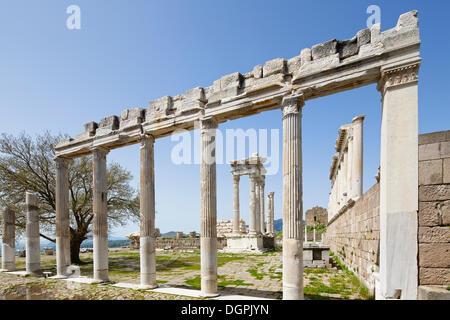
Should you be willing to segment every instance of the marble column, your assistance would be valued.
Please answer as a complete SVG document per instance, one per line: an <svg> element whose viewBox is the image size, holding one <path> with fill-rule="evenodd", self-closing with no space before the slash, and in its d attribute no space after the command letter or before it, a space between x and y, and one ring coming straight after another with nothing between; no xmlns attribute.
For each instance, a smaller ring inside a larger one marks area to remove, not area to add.
<svg viewBox="0 0 450 320"><path fill-rule="evenodd" d="M363 123L365 116L361 115L353 119L353 139L352 144L353 148L352 153L352 195L355 200L363 195Z"/></svg>
<svg viewBox="0 0 450 320"><path fill-rule="evenodd" d="M260 180L260 189L259 187L260 195L259 197L260 201L260 229L261 233L265 234L265 210L264 206L265 194L265 176L263 175L261 175Z"/></svg>
<svg viewBox="0 0 450 320"><path fill-rule="evenodd" d="M30 192L26 192L26 270L27 274L41 274L40 253L40 236L39 221L38 200L37 196Z"/></svg>
<svg viewBox="0 0 450 320"><path fill-rule="evenodd" d="M140 280L141 278L140 287L143 289L151 289L157 287L156 280L156 266L155 243L155 191L154 160L154 138L150 135L144 135L141 137L140 156Z"/></svg>
<svg viewBox="0 0 450 320"><path fill-rule="evenodd" d="M262 230L261 229L261 221L260 223L261 218L261 214L260 209L261 211L260 204L260 176L258 175L256 179L255 188L255 214L256 212L255 218L256 230L257 234L261 234Z"/></svg>
<svg viewBox="0 0 450 320"><path fill-rule="evenodd" d="M270 192L269 194L268 192L267 203L267 233L272 236L274 235L274 192Z"/></svg>
<svg viewBox="0 0 450 320"><path fill-rule="evenodd" d="M201 119L201 170L200 174L201 182L201 203L200 207L201 213L201 236L200 241L201 249L201 292L204 297L218 296L217 287L217 220L216 185L216 130L218 123L214 117Z"/></svg>
<svg viewBox="0 0 450 320"><path fill-rule="evenodd" d="M237 174L233 174L233 233L235 234L239 234L241 233L240 226L240 215L239 194L239 188L240 176Z"/></svg>
<svg viewBox="0 0 450 320"><path fill-rule="evenodd" d="M382 94L382 114L380 160L380 254L379 288L376 292L376 299L417 299L418 273L418 257L417 237L418 223L417 219L418 203L418 75L420 60L415 59L401 65L386 66L381 68L382 75L378 88Z"/></svg>
<svg viewBox="0 0 450 320"><path fill-rule="evenodd" d="M105 282L109 281L108 272L108 231L107 208L107 172L106 157L109 152L108 149L101 147L92 148L93 158L93 212L94 216L93 223L93 256L94 264L93 266L94 280L98 282Z"/></svg>
<svg viewBox="0 0 450 320"><path fill-rule="evenodd" d="M341 173L342 177L343 193L342 192L343 205L347 204L348 188L347 174L348 162L348 154L343 149L343 158L342 169L343 169Z"/></svg>
<svg viewBox="0 0 450 320"><path fill-rule="evenodd" d="M303 210L302 195L302 144L301 121L301 110L304 104L303 94L284 97L282 102L283 136L283 299L288 300L295 300L304 299L303 288L303 254L302 221Z"/></svg>
<svg viewBox="0 0 450 320"><path fill-rule="evenodd" d="M256 217L257 213L256 212L256 182L257 178L255 173L250 173L249 176L250 195L249 210L249 235L256 235L257 233Z"/></svg>
<svg viewBox="0 0 450 320"><path fill-rule="evenodd" d="M60 157L55 157L56 171L56 195L55 193L56 201L56 248L57 278L66 278L69 274L67 268L71 265L70 242L70 228L69 205L69 165L72 160Z"/></svg>
<svg viewBox="0 0 450 320"><path fill-rule="evenodd" d="M2 211L3 226L2 229L2 270L7 272L16 270L15 261L15 213L12 209L5 207Z"/></svg>

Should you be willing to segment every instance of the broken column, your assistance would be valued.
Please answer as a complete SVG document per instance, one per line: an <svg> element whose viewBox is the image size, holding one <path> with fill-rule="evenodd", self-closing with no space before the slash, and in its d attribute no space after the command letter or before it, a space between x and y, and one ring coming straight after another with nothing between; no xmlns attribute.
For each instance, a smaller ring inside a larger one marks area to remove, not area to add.
<svg viewBox="0 0 450 320"><path fill-rule="evenodd" d="M260 229L261 233L265 234L265 217L264 202L265 198L264 194L265 194L264 190L265 188L265 176L263 175L261 175L260 180L260 193L259 197L260 201Z"/></svg>
<svg viewBox="0 0 450 320"><path fill-rule="evenodd" d="M201 196L201 202L200 206L201 216L201 236L200 240L201 262L201 289L202 295L206 297L217 296L217 226L216 179L216 130L218 123L214 117L201 119L201 163L200 168L201 188L200 192Z"/></svg>
<svg viewBox="0 0 450 320"><path fill-rule="evenodd" d="M352 192L352 196L354 200L362 196L363 194L363 122L365 117L366 116L362 115L357 117L352 120L353 126L352 156L352 169L351 174L352 182L351 180Z"/></svg>
<svg viewBox="0 0 450 320"><path fill-rule="evenodd" d="M102 282L109 281L108 272L108 232L107 209L107 175L106 156L109 152L108 149L101 147L96 147L92 149L93 157L93 212L94 216L93 229L93 257L94 263L93 272L95 281Z"/></svg>
<svg viewBox="0 0 450 320"><path fill-rule="evenodd" d="M15 213L11 208L5 207L2 211L3 226L2 231L2 270L7 272L16 270L15 261Z"/></svg>
<svg viewBox="0 0 450 320"><path fill-rule="evenodd" d="M26 259L26 270L27 274L41 274L40 255L40 238L39 221L38 200L37 196L30 192L26 192Z"/></svg>
<svg viewBox="0 0 450 320"><path fill-rule="evenodd" d="M240 176L236 174L233 174L233 234L239 234L241 233L240 228L240 217L239 198L239 186Z"/></svg>
<svg viewBox="0 0 450 320"><path fill-rule="evenodd" d="M298 300L304 298L303 291L303 250L302 227L302 217L303 213L302 202L302 150L301 117L302 108L304 104L303 94L284 97L282 103L283 135L283 300Z"/></svg>
<svg viewBox="0 0 450 320"><path fill-rule="evenodd" d="M380 159L380 260L379 287L376 291L376 299L417 299L418 273L417 222L418 200L418 75L420 63L420 59L415 59L400 65L389 65L381 68L381 77L378 87L382 95L382 113Z"/></svg>
<svg viewBox="0 0 450 320"><path fill-rule="evenodd" d="M156 280L156 266L155 243L155 184L154 169L154 138L150 135L143 135L141 139L140 154L140 277L141 281L140 285L142 289L151 289L157 287Z"/></svg>
<svg viewBox="0 0 450 320"><path fill-rule="evenodd" d="M56 253L57 273L56 277L63 278L67 277L68 273L67 268L71 265L70 248L70 229L69 206L69 181L68 168L71 161L72 160L64 158L59 157L55 158L56 168L56 195L55 193L56 200L56 217L55 221L56 225Z"/></svg>

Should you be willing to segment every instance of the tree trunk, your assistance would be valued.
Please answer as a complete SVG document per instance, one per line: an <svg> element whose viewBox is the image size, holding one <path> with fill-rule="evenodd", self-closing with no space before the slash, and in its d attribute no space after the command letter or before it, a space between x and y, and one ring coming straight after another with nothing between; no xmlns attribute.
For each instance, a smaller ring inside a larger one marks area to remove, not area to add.
<svg viewBox="0 0 450 320"><path fill-rule="evenodd" d="M83 260L82 262L79 256L80 252L80 246L84 239L81 237L74 235L76 236L71 237L70 245L71 261L72 264L84 264Z"/></svg>

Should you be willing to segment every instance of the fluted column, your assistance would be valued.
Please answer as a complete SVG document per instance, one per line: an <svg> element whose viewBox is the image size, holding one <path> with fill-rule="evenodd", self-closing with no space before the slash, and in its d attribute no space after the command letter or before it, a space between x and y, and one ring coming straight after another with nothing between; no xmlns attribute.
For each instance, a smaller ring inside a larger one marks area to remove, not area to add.
<svg viewBox="0 0 450 320"><path fill-rule="evenodd" d="M272 236L274 235L274 192L269 192L267 198L267 233Z"/></svg>
<svg viewBox="0 0 450 320"><path fill-rule="evenodd" d="M264 206L265 194L264 188L265 190L265 177L263 174L260 179L260 197L259 195L260 203L260 229L263 234L265 233L265 210Z"/></svg>
<svg viewBox="0 0 450 320"><path fill-rule="evenodd" d="M261 221L260 204L260 176L258 175L255 182L255 218L256 230L257 234L261 234L262 230L261 229L261 224L260 219Z"/></svg>
<svg viewBox="0 0 450 320"><path fill-rule="evenodd" d="M41 274L40 253L40 238L39 221L38 200L37 196L30 192L26 192L26 272L29 274Z"/></svg>
<svg viewBox="0 0 450 320"><path fill-rule="evenodd" d="M421 59L416 59L404 64L387 66L381 68L382 75L378 87L382 94L382 113L380 159L380 258L379 287L376 291L376 299L392 299L398 297L402 299L417 299L418 273L417 221L418 201L418 73Z"/></svg>
<svg viewBox="0 0 450 320"><path fill-rule="evenodd" d="M304 298L303 291L303 252L302 229L302 217L303 213L302 202L302 144L301 121L301 109L304 104L303 94L285 97L282 102L283 124L283 299L288 300L296 300Z"/></svg>
<svg viewBox="0 0 450 320"><path fill-rule="evenodd" d="M56 168L56 238L56 253L57 273L56 277L60 278L64 278L68 276L67 266L68 268L71 264L70 239L70 227L69 204L69 165L73 160L56 156L55 160Z"/></svg>
<svg viewBox="0 0 450 320"><path fill-rule="evenodd" d="M93 212L94 216L93 229L93 238L94 280L101 282L109 281L108 272L108 232L107 209L107 176L106 155L110 152L107 148L97 147L92 149L93 157Z"/></svg>
<svg viewBox="0 0 450 320"><path fill-rule="evenodd" d="M201 170L200 174L201 182L201 203L200 207L201 211L201 285L202 296L217 296L217 215L216 192L216 129L218 126L216 119L213 117L201 119Z"/></svg>
<svg viewBox="0 0 450 320"><path fill-rule="evenodd" d="M354 199L361 197L363 194L363 123L365 116L361 115L353 119L353 139L352 144L353 148L352 153L352 182L351 180L352 188L352 195Z"/></svg>
<svg viewBox="0 0 450 320"><path fill-rule="evenodd" d="M250 195L249 210L249 234L251 235L255 235L257 234L256 215L257 215L256 210L256 180L257 178L255 173L250 173L249 176Z"/></svg>
<svg viewBox="0 0 450 320"><path fill-rule="evenodd" d="M144 135L141 137L140 156L140 268L141 288L145 289L149 289L157 287L156 280L156 266L155 243L155 207L154 150L154 138L150 135Z"/></svg>
<svg viewBox="0 0 450 320"><path fill-rule="evenodd" d="M235 234L239 234L241 233L240 226L240 215L239 194L239 188L240 176L236 174L233 174L233 233Z"/></svg>
<svg viewBox="0 0 450 320"><path fill-rule="evenodd" d="M5 206L2 210L3 227L2 228L2 271L16 271L15 260L15 211Z"/></svg>

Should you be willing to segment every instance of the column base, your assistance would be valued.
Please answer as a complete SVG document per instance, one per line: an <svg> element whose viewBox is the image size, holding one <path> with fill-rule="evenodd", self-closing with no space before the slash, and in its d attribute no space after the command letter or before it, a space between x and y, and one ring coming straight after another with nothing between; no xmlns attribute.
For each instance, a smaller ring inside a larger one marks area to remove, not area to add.
<svg viewBox="0 0 450 320"><path fill-rule="evenodd" d="M138 289L143 290L150 290L155 289L159 287L157 284L151 285L146 285L140 284L139 286L138 284Z"/></svg>
<svg viewBox="0 0 450 320"><path fill-rule="evenodd" d="M214 298L220 296L220 294L218 293L205 293L201 292L200 295L201 297L208 298Z"/></svg>

